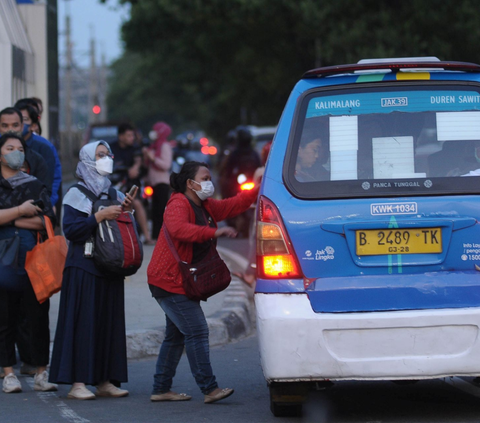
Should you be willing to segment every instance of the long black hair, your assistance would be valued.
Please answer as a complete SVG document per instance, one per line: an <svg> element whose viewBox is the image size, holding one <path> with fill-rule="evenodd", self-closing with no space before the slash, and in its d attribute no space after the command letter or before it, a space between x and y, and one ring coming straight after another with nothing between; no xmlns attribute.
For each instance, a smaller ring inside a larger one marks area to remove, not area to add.
<svg viewBox="0 0 480 423"><path fill-rule="evenodd" d="M191 161L186 161L183 165L179 173L172 172L170 176L170 184L173 190L178 193L185 193L187 186L187 181L190 179L194 179L200 167L204 167L209 168L208 164L203 162Z"/></svg>

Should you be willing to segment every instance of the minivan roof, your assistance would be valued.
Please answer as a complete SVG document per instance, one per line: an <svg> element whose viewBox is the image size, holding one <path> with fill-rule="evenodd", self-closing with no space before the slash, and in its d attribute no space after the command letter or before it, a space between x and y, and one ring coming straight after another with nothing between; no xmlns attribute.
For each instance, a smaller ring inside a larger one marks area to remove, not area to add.
<svg viewBox="0 0 480 423"><path fill-rule="evenodd" d="M418 58L418 61L406 61L403 59L377 59L381 61L359 63L326 67L314 69L306 72L302 78L315 78L341 74L352 73L359 71L371 71L386 70L392 72L397 72L407 70L441 70L452 71L475 72L480 72L480 65L468 62L444 61L431 61L430 58Z"/></svg>

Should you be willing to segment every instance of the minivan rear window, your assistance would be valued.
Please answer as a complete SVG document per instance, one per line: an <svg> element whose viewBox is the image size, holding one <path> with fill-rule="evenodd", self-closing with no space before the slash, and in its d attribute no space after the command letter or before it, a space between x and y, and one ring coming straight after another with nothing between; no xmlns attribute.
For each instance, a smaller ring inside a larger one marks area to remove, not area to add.
<svg viewBox="0 0 480 423"><path fill-rule="evenodd" d="M360 87L343 86L312 91L303 96L299 103L284 165L284 178L287 186L294 195L301 198L329 198L427 195L480 193L480 89L477 84L423 82L406 85L368 85Z"/></svg>

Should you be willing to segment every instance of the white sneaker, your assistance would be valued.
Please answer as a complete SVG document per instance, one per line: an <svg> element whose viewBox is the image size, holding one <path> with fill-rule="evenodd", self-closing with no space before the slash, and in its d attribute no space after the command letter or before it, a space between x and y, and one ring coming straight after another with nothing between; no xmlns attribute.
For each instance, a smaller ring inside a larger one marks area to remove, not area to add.
<svg viewBox="0 0 480 423"><path fill-rule="evenodd" d="M43 371L43 372L39 374L35 374L34 379L34 390L37 391L41 391L45 392L56 391L58 390L58 386L55 384L48 382L48 373L47 371Z"/></svg>
<svg viewBox="0 0 480 423"><path fill-rule="evenodd" d="M67 398L71 399L86 400L94 400L96 397L94 393L84 386L81 386L73 387L73 385L70 391L67 396Z"/></svg>
<svg viewBox="0 0 480 423"><path fill-rule="evenodd" d="M3 384L3 391L7 393L11 393L20 392L22 391L22 387L20 382L16 376L12 372L4 377Z"/></svg>
<svg viewBox="0 0 480 423"><path fill-rule="evenodd" d="M104 382L97 386L97 389L96 396L107 397L123 397L128 395L129 393L128 391L114 386L112 383L108 382Z"/></svg>

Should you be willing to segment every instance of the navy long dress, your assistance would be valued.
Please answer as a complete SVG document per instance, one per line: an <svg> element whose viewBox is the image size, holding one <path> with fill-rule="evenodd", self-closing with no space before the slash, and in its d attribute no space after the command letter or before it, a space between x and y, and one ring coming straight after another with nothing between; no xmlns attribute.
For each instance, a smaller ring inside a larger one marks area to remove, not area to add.
<svg viewBox="0 0 480 423"><path fill-rule="evenodd" d="M104 381L127 382L127 368L124 299L124 284L123 277L115 275L102 273L97 269L92 260L83 256L85 242L93 232L97 225L94 215L89 216L65 204L64 209L63 227L66 238L70 241L66 264L63 276L59 313L50 370L50 381L59 384L69 384L80 382L90 385L97 385Z"/></svg>

